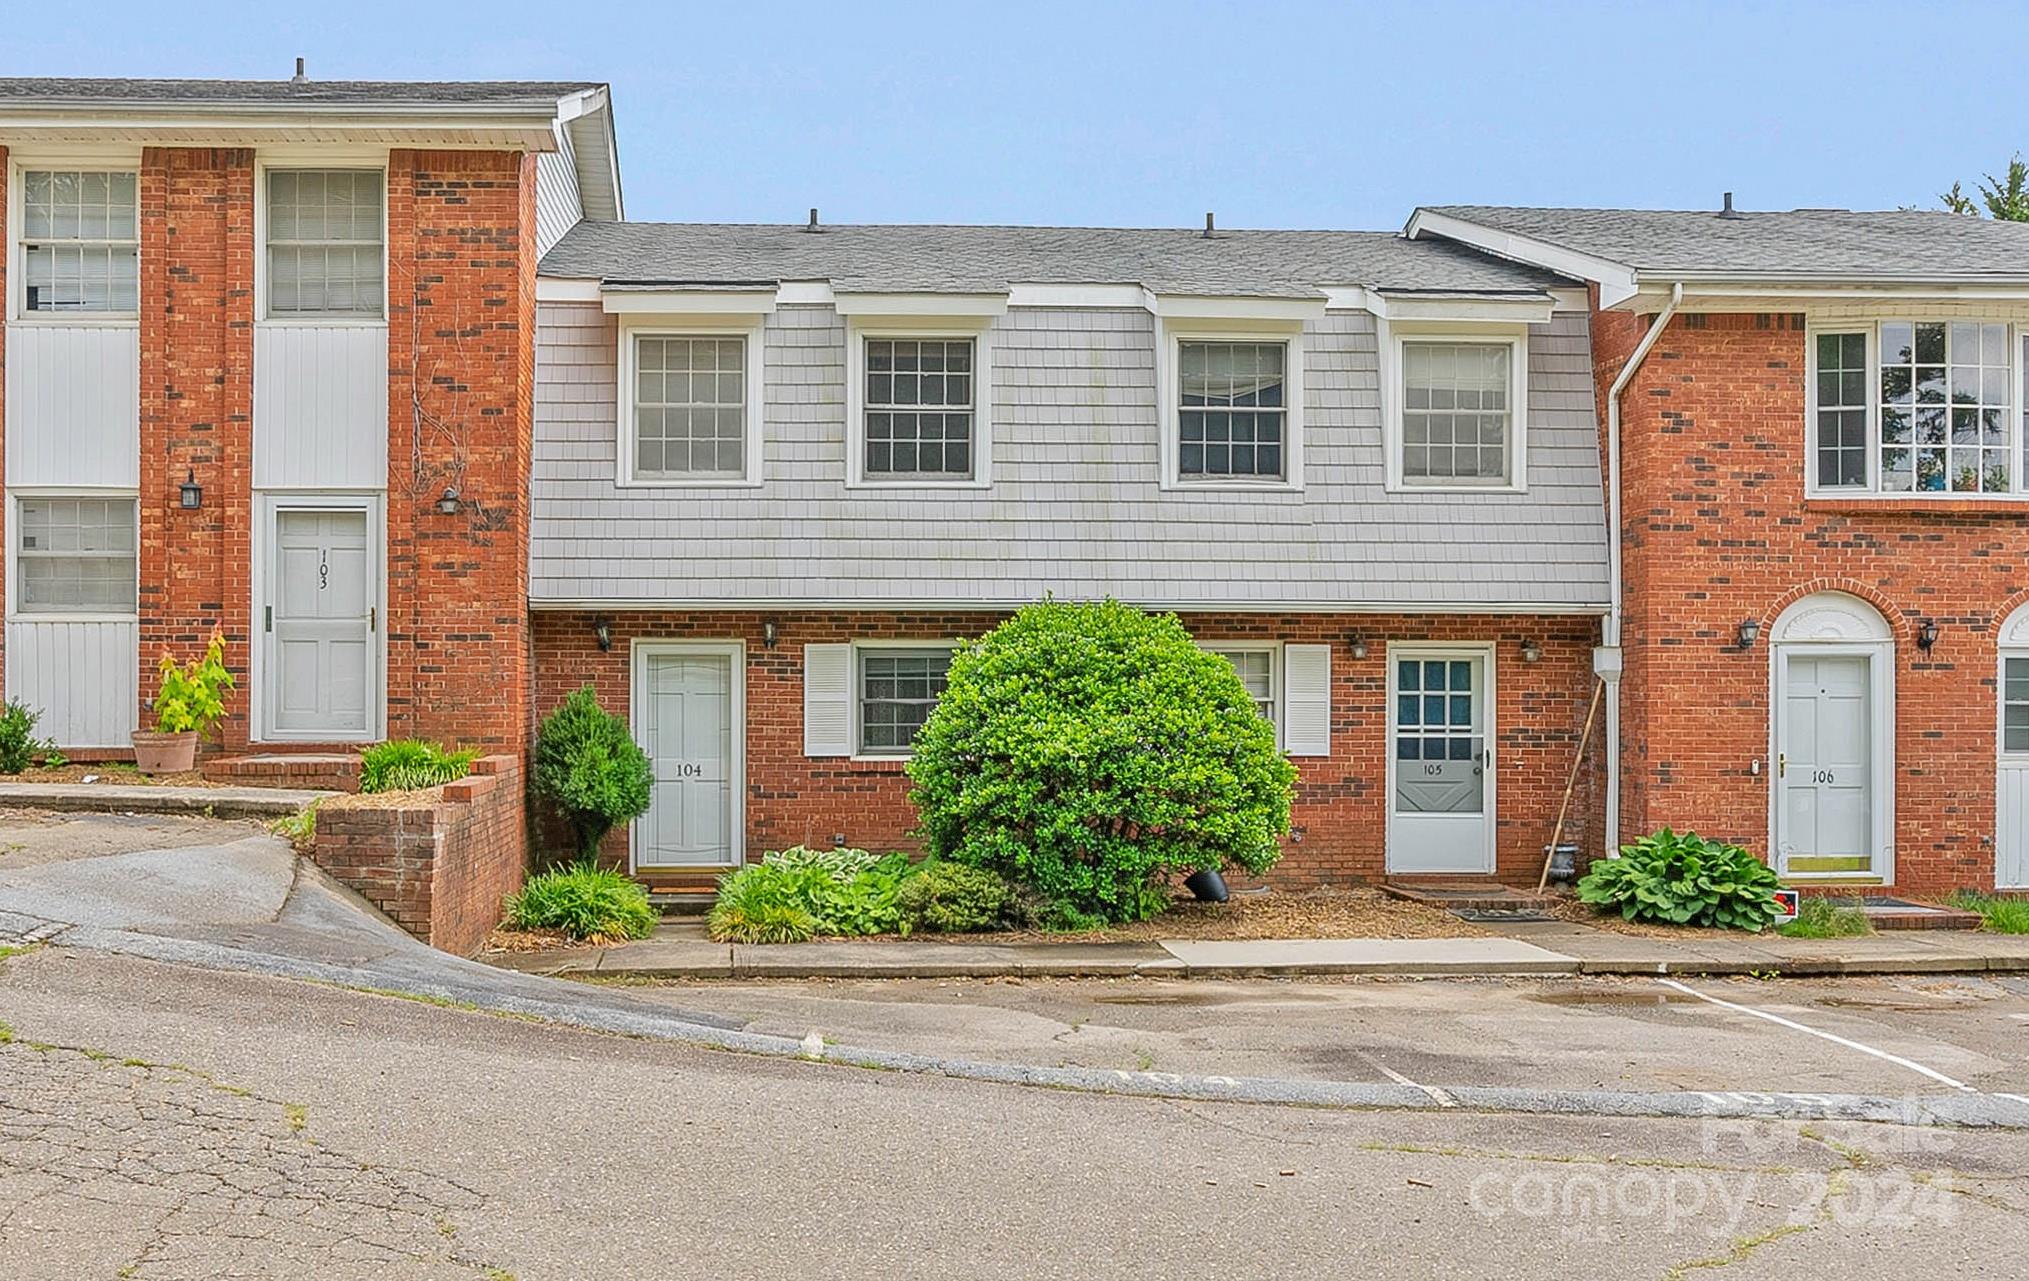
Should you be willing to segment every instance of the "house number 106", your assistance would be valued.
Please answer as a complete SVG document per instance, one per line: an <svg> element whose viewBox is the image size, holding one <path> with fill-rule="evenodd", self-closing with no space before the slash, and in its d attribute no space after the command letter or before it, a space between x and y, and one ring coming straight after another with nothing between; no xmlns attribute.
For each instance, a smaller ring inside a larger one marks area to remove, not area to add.
<svg viewBox="0 0 2029 1281"><path fill-rule="evenodd" d="M1812 772L1812 782L1819 784L1833 784L1834 780L1834 771L1827 769L1819 769Z"/></svg>

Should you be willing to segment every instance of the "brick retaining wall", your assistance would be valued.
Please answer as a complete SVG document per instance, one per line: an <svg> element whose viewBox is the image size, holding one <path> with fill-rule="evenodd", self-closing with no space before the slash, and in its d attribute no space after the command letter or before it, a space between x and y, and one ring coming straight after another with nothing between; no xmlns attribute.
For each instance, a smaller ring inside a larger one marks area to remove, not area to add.
<svg viewBox="0 0 2029 1281"><path fill-rule="evenodd" d="M334 798L319 808L313 861L378 906L412 934L435 947L462 956L475 952L501 917L502 899L522 887L527 857L523 764L518 757L497 754L474 761L471 775L431 793L417 793L412 803L389 806L380 798Z"/></svg>

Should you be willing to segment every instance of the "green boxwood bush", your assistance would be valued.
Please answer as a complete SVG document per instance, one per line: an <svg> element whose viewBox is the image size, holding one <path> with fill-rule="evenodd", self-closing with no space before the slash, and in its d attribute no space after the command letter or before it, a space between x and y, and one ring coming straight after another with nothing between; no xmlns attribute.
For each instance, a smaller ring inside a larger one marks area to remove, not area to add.
<svg viewBox="0 0 2029 1281"><path fill-rule="evenodd" d="M1741 846L1703 838L1693 833L1678 834L1666 827L1624 848L1618 858L1596 861L1577 887L1579 898L1603 912L1618 911L1626 920L1762 931L1780 914L1772 893L1780 884L1774 871Z"/></svg>
<svg viewBox="0 0 2029 1281"><path fill-rule="evenodd" d="M587 685L574 693L544 719L538 731L531 772L532 791L572 827L581 859L595 859L602 839L614 825L633 820L648 809L654 775L648 757L633 740L626 724L600 707L592 687Z"/></svg>
<svg viewBox="0 0 2029 1281"><path fill-rule="evenodd" d="M472 749L448 750L435 743L416 739L398 739L375 745L363 750L359 788L362 793L414 790L435 787L465 777L478 753Z"/></svg>
<svg viewBox="0 0 2029 1281"><path fill-rule="evenodd" d="M1113 601L1077 604L1046 601L1024 608L986 636L954 653L945 692L917 738L908 768L926 839L934 856L996 871L1044 900L1053 919L1088 923L1141 919L1166 903L1158 879L1203 868L1265 871L1279 856L1278 838L1287 833L1295 772L1228 661L1199 648L1174 615L1151 615Z"/></svg>
<svg viewBox="0 0 2029 1281"><path fill-rule="evenodd" d="M507 923L516 929L556 929L573 938L638 939L648 937L660 920L643 887L617 872L585 863L549 870L529 878L521 892L506 899Z"/></svg>
<svg viewBox="0 0 2029 1281"><path fill-rule="evenodd" d="M901 884L897 898L903 933L924 932L956 933L993 931L1029 924L1033 915L1023 894L994 871L942 860L926 863Z"/></svg>

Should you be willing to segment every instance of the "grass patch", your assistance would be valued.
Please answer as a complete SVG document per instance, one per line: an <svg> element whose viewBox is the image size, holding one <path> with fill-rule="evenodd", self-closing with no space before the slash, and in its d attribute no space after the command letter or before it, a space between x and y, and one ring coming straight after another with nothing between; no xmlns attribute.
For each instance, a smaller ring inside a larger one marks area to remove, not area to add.
<svg viewBox="0 0 2029 1281"><path fill-rule="evenodd" d="M313 802L300 812L274 820L268 825L270 831L285 838L299 851L306 852L314 846L319 800Z"/></svg>
<svg viewBox="0 0 2029 1281"><path fill-rule="evenodd" d="M1974 912L1982 916L1985 929L1996 933L2017 934L2029 934L2029 899L2010 898L1965 889L1953 895L1948 901L1950 905L1961 910Z"/></svg>
<svg viewBox="0 0 2029 1281"><path fill-rule="evenodd" d="M1864 912L1849 903L1822 897L1806 897L1801 901L1796 919L1781 926L1776 932L1784 937L1814 939L1857 937L1873 933L1873 929Z"/></svg>
<svg viewBox="0 0 2029 1281"><path fill-rule="evenodd" d="M639 939L649 937L661 920L642 886L614 871L584 863L553 869L529 878L522 891L505 901L507 921L512 928L527 930L559 930L574 940Z"/></svg>

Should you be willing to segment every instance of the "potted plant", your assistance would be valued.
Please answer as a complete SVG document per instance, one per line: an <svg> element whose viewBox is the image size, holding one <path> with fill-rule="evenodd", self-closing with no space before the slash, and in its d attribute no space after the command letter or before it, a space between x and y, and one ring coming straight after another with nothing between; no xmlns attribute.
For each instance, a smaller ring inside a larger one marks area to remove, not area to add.
<svg viewBox="0 0 2029 1281"><path fill-rule="evenodd" d="M234 679L223 663L225 639L221 630L215 630L201 658L180 666L166 649L159 662L159 691L154 701L157 725L153 731L135 731L132 736L137 768L146 773L161 774L188 771L193 767L199 739L210 732L224 713L223 693L234 688Z"/></svg>

